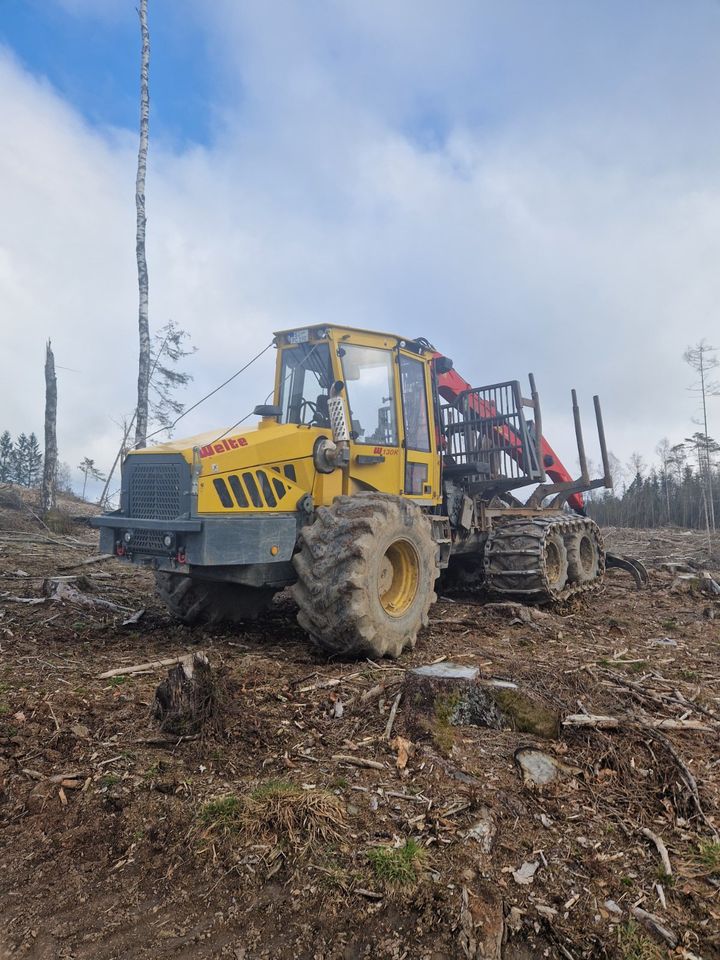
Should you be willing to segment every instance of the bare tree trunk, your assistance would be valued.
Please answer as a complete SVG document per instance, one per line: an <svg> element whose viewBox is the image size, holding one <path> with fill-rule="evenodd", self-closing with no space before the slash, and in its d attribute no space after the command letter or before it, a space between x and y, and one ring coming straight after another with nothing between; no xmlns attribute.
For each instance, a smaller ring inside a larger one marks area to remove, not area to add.
<svg viewBox="0 0 720 960"><path fill-rule="evenodd" d="M710 516L709 521L712 527L713 534L716 530L715 523L714 503L712 483L712 474L710 462L710 439L708 435L707 403L705 377L704 350L701 348L699 352L700 362L700 372L701 384L705 446L706 485L708 493Z"/></svg>
<svg viewBox="0 0 720 960"><path fill-rule="evenodd" d="M51 343L49 339L46 346L45 376L46 390L44 435L45 444L42 489L42 514L45 515L55 507L56 501L57 469L57 447L56 430L57 408L57 383L55 371L54 357L51 347Z"/></svg>
<svg viewBox="0 0 720 960"><path fill-rule="evenodd" d="M148 313L148 275L145 244L146 225L145 194L149 128L149 69L150 47L147 20L147 0L141 0L138 11L142 38L140 136L136 182L136 253L138 277L139 299L138 325L139 329L139 358L137 410L135 440L135 447L145 446L147 437L151 346L150 341Z"/></svg>

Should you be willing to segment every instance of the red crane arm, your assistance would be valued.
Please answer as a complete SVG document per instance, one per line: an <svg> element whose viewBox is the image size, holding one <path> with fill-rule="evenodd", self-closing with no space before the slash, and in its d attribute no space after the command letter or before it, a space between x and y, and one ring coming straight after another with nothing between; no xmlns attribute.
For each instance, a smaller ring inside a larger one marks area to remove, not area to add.
<svg viewBox="0 0 720 960"><path fill-rule="evenodd" d="M468 382L452 368L449 372L437 374L438 392L448 402L453 403L463 391L472 389L472 385ZM573 478L558 457L544 436L541 439L541 453L546 472L554 482L571 482ZM496 412L493 405L474 395L470 395L469 403L481 416L492 417ZM521 447L521 439L506 425L498 429L510 446L517 449ZM567 500L574 509L581 513L584 509L584 501L582 495L578 493L570 496ZM436 357L443 356L438 353Z"/></svg>

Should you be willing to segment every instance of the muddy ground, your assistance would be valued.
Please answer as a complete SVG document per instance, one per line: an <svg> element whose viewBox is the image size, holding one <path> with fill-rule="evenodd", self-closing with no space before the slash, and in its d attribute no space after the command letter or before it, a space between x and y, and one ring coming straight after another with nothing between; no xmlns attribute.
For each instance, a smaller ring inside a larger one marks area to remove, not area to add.
<svg viewBox="0 0 720 960"><path fill-rule="evenodd" d="M0 956L31 958L330 958L580 957L720 957L720 726L720 603L703 571L720 583L720 559L710 559L705 538L681 531L606 531L608 544L649 561L651 587L639 593L627 575L611 571L602 592L562 608L528 615L466 596L441 598L414 651L397 662L328 663L304 641L289 600L281 596L261 622L245 629L190 628L174 624L154 598L151 575L113 560L75 567L96 553L96 535L82 522L51 532L5 492L0 515ZM408 696L401 700L387 739L388 720L407 668L436 661L476 666L483 677L513 681L542 711L613 718L611 728L564 725L536 734L525 713L502 729L455 724L437 702L421 723ZM201 736L164 733L152 712L154 694L168 667L100 679L103 672L205 651L218 682L215 715ZM541 787L524 781L516 751L535 747L555 761L556 780ZM654 840L643 828L665 843L671 875ZM53 600L60 583L73 589Z"/></svg>

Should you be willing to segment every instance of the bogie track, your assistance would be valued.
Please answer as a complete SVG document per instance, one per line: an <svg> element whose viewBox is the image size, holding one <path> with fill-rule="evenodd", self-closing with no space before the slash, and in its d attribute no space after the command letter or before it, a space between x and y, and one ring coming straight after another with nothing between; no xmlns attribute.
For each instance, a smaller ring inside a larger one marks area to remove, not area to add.
<svg viewBox="0 0 720 960"><path fill-rule="evenodd" d="M602 581L605 567L605 552L600 528L590 519L562 514L544 518L527 517L509 520L495 527L489 535L485 547L483 562L486 588L493 594L520 598L542 602L559 601L598 589Z"/></svg>

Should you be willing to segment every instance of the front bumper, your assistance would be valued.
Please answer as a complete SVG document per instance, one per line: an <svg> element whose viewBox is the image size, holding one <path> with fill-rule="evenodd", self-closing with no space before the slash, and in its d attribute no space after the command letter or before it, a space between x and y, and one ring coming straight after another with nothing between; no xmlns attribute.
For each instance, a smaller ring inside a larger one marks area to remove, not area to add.
<svg viewBox="0 0 720 960"><path fill-rule="evenodd" d="M192 566L232 566L287 562L292 558L298 534L299 518L297 514L260 514L238 517L205 517L171 520L140 519L113 513L92 519L91 525L100 529L100 552L119 556L134 562L149 563L163 569Z"/></svg>

